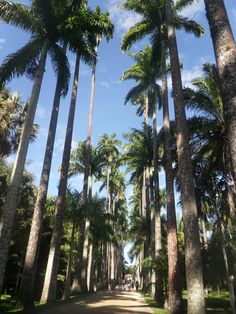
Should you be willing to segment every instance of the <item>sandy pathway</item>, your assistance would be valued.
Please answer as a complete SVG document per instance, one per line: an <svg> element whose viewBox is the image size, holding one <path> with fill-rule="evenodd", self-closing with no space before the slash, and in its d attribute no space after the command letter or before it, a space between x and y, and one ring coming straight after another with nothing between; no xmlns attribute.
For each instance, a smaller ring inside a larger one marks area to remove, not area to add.
<svg viewBox="0 0 236 314"><path fill-rule="evenodd" d="M124 291L120 292L116 291L117 292L100 292L96 294L89 296L83 298L79 300L76 300L61 306L54 309L46 310L39 313L44 314L85 314L89 313L98 314L127 314L131 313L140 314L148 314L153 312L148 306L145 302L143 298L139 293L133 292Z"/></svg>

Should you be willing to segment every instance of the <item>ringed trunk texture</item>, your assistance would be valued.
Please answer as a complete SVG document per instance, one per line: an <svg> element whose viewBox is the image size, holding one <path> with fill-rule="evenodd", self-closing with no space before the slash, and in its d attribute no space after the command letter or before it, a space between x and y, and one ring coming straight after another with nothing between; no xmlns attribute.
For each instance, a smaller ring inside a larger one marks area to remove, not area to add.
<svg viewBox="0 0 236 314"><path fill-rule="evenodd" d="M23 305L24 309L34 306L34 294L33 296L34 287L35 273L37 264L38 254L38 250L40 242L43 220L49 180L54 145L56 132L60 101L61 93L61 84L58 78L57 81L52 110L48 134L47 142L44 159L42 171L34 211L31 227L27 248L22 277L20 292L20 300Z"/></svg>
<svg viewBox="0 0 236 314"><path fill-rule="evenodd" d="M16 208L17 199L18 195L25 164L32 128L40 92L44 73L47 54L47 43L45 43L42 49L40 61L37 69L34 83L24 124L23 130L17 152L16 158L12 172L7 194L4 205L2 209L2 214L0 220L0 294L2 289L5 271L7 262L12 230Z"/></svg>
<svg viewBox="0 0 236 314"><path fill-rule="evenodd" d="M181 199L183 210L183 215L185 242L185 260L188 298L188 314L205 314L205 309L204 288L203 283L202 266L200 244L199 234L198 219L195 195L191 157L187 124L184 103L180 68L175 31L173 24L173 20L170 0L166 1L166 18L168 37L168 43L170 55L171 69L173 89L174 106L176 123L177 146L178 166L178 176L180 184L181 195Z"/></svg>
<svg viewBox="0 0 236 314"><path fill-rule="evenodd" d="M171 314L182 314L181 303L181 290L180 281L179 258L178 242L177 231L176 214L175 210L174 181L172 165L170 126L169 112L168 93L167 75L165 53L165 45L166 44L162 43L162 92L163 114L164 145L164 159L165 163L164 165L165 171L166 185L167 207L167 233L168 267L168 307Z"/></svg>
<svg viewBox="0 0 236 314"><path fill-rule="evenodd" d="M52 301L56 299L57 281L57 277L59 264L60 250L61 241L63 230L63 210L65 203L67 184L69 164L70 158L72 137L73 131L74 120L76 101L77 95L79 70L80 58L77 54L76 60L74 78L73 83L71 100L68 118L66 134L61 168L57 202L56 201L55 218L55 225L52 234L46 272L45 277L43 290L41 298L41 302L47 302Z"/></svg>
<svg viewBox="0 0 236 314"><path fill-rule="evenodd" d="M211 35L213 43L216 61L219 75L221 92L223 101L225 122L226 126L226 135L232 167L232 173L234 180L234 185L236 186L236 110L236 45L231 28L223 0L205 0L206 13L210 28Z"/></svg>

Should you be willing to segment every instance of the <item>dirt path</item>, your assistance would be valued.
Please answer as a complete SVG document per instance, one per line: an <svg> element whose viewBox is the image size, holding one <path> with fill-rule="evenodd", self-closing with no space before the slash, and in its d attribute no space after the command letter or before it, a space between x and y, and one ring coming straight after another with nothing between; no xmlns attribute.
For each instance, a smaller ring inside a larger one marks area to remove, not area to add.
<svg viewBox="0 0 236 314"><path fill-rule="evenodd" d="M139 293L133 292L124 291L120 292L116 291L117 292L100 292L96 294L89 296L82 298L84 299L76 300L61 306L54 309L46 310L39 313L44 314L91 314L89 313L98 314L127 314L131 313L140 314L145 314L154 313L146 303L143 298Z"/></svg>

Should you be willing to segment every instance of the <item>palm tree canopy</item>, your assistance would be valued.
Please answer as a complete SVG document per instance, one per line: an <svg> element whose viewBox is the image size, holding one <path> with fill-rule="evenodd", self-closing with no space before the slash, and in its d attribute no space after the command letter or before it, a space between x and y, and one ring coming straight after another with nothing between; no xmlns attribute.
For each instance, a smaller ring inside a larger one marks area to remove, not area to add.
<svg viewBox="0 0 236 314"><path fill-rule="evenodd" d="M148 107L149 115L151 117L156 108L158 102L160 107L161 103L161 89L157 82L157 81L160 76L160 59L156 58L153 58L153 49L149 46L145 46L144 49L136 53L129 53L136 63L125 71L120 79L125 80L132 79L136 81L136 85L127 93L125 100L126 104L129 100L134 106L139 105L137 112L138 115L142 115L146 106L145 101L145 96L148 95Z"/></svg>
<svg viewBox="0 0 236 314"><path fill-rule="evenodd" d="M138 0L126 0L122 6L124 9L132 11L140 15L141 20L136 24L130 28L123 38L121 46L121 49L125 51L129 49L135 42L139 41L145 37L150 35L150 39L156 56L160 50L160 47L161 39L166 37L165 22L165 1L161 0L157 1L150 0L146 1ZM175 27L178 29L183 29L187 32L191 32L198 37L202 35L204 31L202 26L194 21L193 21L178 14L178 12L182 11L185 7L191 4L194 0L181 0L174 3L172 7Z"/></svg>
<svg viewBox="0 0 236 314"><path fill-rule="evenodd" d="M55 9L51 1L47 1L35 0L32 2L32 6L28 6L3 0L0 3L0 19L7 23L18 27L30 33L31 36L29 42L23 47L16 52L11 54L6 57L0 69L0 83L1 85L10 80L15 76L19 77L24 74L33 61L37 62L43 48L47 50L51 58L54 70L58 77L62 83L62 92L64 96L68 90L70 76L69 63L63 49L59 46L58 42L61 38L61 33L58 27L60 24L58 17L55 13Z"/></svg>

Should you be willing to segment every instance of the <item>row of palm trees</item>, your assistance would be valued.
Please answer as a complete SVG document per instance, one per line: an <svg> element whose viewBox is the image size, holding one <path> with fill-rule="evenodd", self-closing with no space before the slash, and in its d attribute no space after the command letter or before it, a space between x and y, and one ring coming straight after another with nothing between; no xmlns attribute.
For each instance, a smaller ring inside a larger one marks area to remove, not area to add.
<svg viewBox="0 0 236 314"><path fill-rule="evenodd" d="M23 75L30 66L34 76L34 82L31 96L29 102L13 171L1 217L1 228L0 287L2 287L11 235L13 220L16 209L16 202L24 166L34 118L45 68L47 53L51 56L52 63L57 77L57 81L43 166L32 223L26 255L20 294L23 301L29 305L33 304L33 290L39 243L40 239L52 158L60 100L61 96L65 96L68 90L70 75L69 66L66 54L67 48L76 54L76 60L70 106L61 168L57 202L55 213L55 225L51 240L50 250L44 285L42 296L42 300L47 301L55 299L58 267L62 233L63 209L65 202L70 156L75 109L78 86L79 69L80 61L84 61L93 67L95 74L96 54L97 46L103 35L109 40L113 32L113 26L110 21L107 13L102 13L98 7L94 12L88 8L86 1L62 1L58 2L52 1L33 1L31 6L13 3L6 1L0 1L0 13L1 19L30 33L31 37L29 42L22 48L5 59L0 69L1 85L13 77ZM85 188L89 171L85 170ZM84 203L88 193L84 187ZM36 68L32 70L32 63L36 64ZM81 225L81 234L85 233ZM90 144L88 140L87 152ZM25 289L26 285L30 289Z"/></svg>
<svg viewBox="0 0 236 314"><path fill-rule="evenodd" d="M160 96L159 104L163 106L164 120L163 124L166 180L167 196L168 259L169 283L169 308L171 313L180 313L180 297L178 281L178 246L174 203L172 162L170 142L170 129L168 101L166 56L169 55L172 81L175 118L175 127L178 179L180 189L185 235L185 259L188 300L188 313L205 313L205 305L199 233L197 200L196 198L192 159L186 115L180 65L175 30L182 28L198 37L204 33L201 26L195 22L184 17L179 14L183 9L194 1L147 1L136 1L128 0L124 2L123 7L140 15L142 20L132 27L124 37L121 46L123 50L127 50L136 42L148 36L152 47L151 58L147 61L148 52L149 48L135 55L136 64L124 73L124 79L134 79L137 84L128 94L126 99L134 104L139 104L146 113L145 123L147 124L151 103L152 111L156 110L154 106ZM235 67L236 47L223 1L206 1L205 5L214 46L217 65L217 71L219 78L219 88L221 92L225 125L225 136L229 159L229 173L234 179L235 169L234 165L235 151L234 137L235 132L233 119L235 115L234 99ZM155 230L156 258L158 262L158 244L160 235L159 218L159 209L155 209ZM142 194L142 202L141 209L142 215L147 216L148 211L147 198L147 193ZM143 169L142 177L143 181L142 186L147 189L149 177L147 164ZM158 78L162 80L162 85L159 89L156 84ZM152 112L153 123L155 126L155 117ZM157 158L154 152L154 165ZM158 204L158 195L154 204ZM145 242L143 251L145 256ZM154 127L154 138L156 132Z"/></svg>
<svg viewBox="0 0 236 314"><path fill-rule="evenodd" d="M175 112L175 131L176 159L185 233L185 257L188 297L188 313L205 313L205 307L198 220L199 198L204 200L204 189L197 194L195 173L200 173L199 164L194 162L191 139L185 111L185 98L192 95L190 90L183 91L175 30L182 28L198 37L204 33L200 24L179 15L187 5L193 4L194 0L179 0L174 3L170 0L144 1L126 0L122 6L127 10L133 11L141 15L141 20L127 32L122 41L122 49L127 50L137 41L148 36L152 46L136 54L131 54L136 64L124 73L123 79L134 79L137 84L127 95L126 102L131 101L133 105L139 105L138 113L144 114L144 134L127 135L130 141L136 140L140 152L144 147L151 158L139 160L133 151L125 157L125 162L129 164L132 157L135 162L129 165L135 179L135 189L139 190L140 206L140 213L149 227L139 254L140 261L151 254L157 263L161 262L162 237L161 232L161 206L158 175L159 152L156 125L156 106L163 107L164 166L166 174L166 190L168 245L168 269L169 309L171 313L181 313L181 296L179 284L178 253L178 245L173 182L174 176L172 167L173 157L171 142L171 127L169 115L166 60L169 55L173 89L173 96ZM60 99L68 90L70 74L66 51L68 49L76 54L76 61L62 162L60 170L60 178L55 213L55 224L52 234L49 254L41 301L50 301L56 298L58 268L63 227L63 210L65 205L75 110L78 87L79 68L81 60L91 65L93 69L88 134L85 146L83 196L83 205L89 200L89 182L92 177L93 157L91 142L92 111L96 68L96 59L99 43L104 35L109 41L113 33L113 27L107 13L103 13L98 9L91 11L84 0L69 0L51 1L34 0L31 6L0 0L0 16L3 21L16 26L30 33L30 41L21 49L7 57L0 68L0 79L1 85L15 76L20 76L30 71L34 78L32 93L29 102L6 200L1 213L0 232L0 291L2 288L18 194L30 138L47 56L49 53L57 76L57 81L46 149L41 177L25 260L20 295L25 307L32 306L34 281L52 158ZM219 78L219 88L222 99L222 110L224 118L226 146L227 175L235 180L236 167L234 138L235 112L234 106L236 49L223 0L212 1L205 0L206 8L215 50L217 65L216 72ZM119 142L113 137L104 136L99 144L106 161L103 175L107 193L107 213L113 214L117 204L124 201L124 181L119 171ZM71 291L76 293L87 290L87 266L89 262L89 252L93 251L88 233L92 223L87 217L80 222L77 245L78 249L75 279ZM114 276L115 249L113 244L108 244L102 248L105 260L104 271L108 280ZM162 272L158 270L142 278L144 287L151 277L157 283L154 292L157 302L163 304ZM216 172L212 178L215 187L220 174ZM149 127L149 117L153 120L153 132ZM112 184L115 178L120 179L116 187ZM152 145L148 142L151 132L153 138ZM161 79L161 87L156 83ZM222 43L222 36L227 39ZM200 149L196 140L195 146Z"/></svg>

